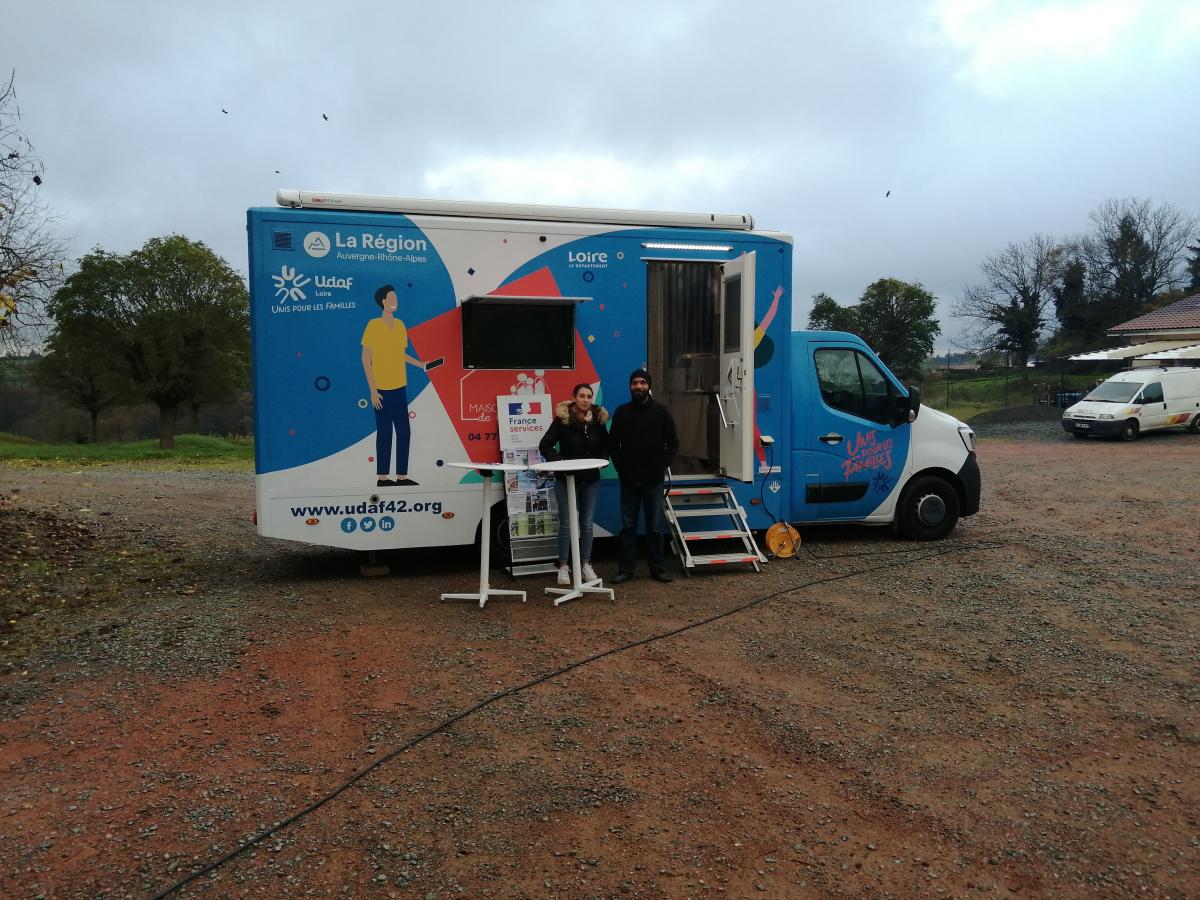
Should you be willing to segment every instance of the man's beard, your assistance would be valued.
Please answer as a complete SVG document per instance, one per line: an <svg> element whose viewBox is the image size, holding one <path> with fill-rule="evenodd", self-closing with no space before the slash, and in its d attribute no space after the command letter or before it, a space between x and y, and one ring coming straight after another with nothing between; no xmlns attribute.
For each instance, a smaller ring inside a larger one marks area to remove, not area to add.
<svg viewBox="0 0 1200 900"><path fill-rule="evenodd" d="M649 394L649 390L647 389L643 390L631 389L632 398L636 401L640 402L644 402L647 398Z"/></svg>

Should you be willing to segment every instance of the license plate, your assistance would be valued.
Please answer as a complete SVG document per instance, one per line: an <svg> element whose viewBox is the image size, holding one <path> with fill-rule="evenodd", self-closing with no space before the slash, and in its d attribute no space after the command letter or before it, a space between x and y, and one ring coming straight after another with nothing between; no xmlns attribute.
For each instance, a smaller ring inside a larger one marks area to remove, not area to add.
<svg viewBox="0 0 1200 900"><path fill-rule="evenodd" d="M1076 430L1085 430L1090 429L1090 424L1086 423L1080 423L1076 422L1075 425Z"/></svg>

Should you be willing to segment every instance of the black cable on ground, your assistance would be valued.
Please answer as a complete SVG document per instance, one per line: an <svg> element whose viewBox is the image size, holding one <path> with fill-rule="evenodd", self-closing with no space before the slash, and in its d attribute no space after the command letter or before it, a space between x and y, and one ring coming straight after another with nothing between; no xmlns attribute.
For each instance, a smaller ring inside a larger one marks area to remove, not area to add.
<svg viewBox="0 0 1200 900"><path fill-rule="evenodd" d="M773 443L766 445L765 449L766 451L765 455L767 470L760 483L760 488L759 503L767 514L774 524L779 524L780 520L775 514L771 512L765 501L765 490L767 481L772 473L773 465ZM780 503L781 511L783 506L783 498L781 498Z"/></svg>
<svg viewBox="0 0 1200 900"><path fill-rule="evenodd" d="M805 549L811 559L819 561L865 557L881 555L910 554L919 552L927 548L928 544L918 544L914 546L887 550L870 550L859 553L831 554L817 555L809 545L805 545ZM991 549L990 542L985 541L978 544L956 544L955 547L966 548L982 547L986 549Z"/></svg>
<svg viewBox="0 0 1200 900"><path fill-rule="evenodd" d="M162 900L200 877L214 871L262 841L329 802L379 767L427 739L446 730L467 717L505 698L513 696L599 660L660 641L715 622L745 611L775 598L816 586L847 579L893 567L969 550L994 549L1004 546L1009 542L996 541L944 547L922 555L837 575L828 576L776 591L701 620L655 635L598 653L514 687L496 693L413 738L353 774L337 787L294 814L246 840L235 849L208 863L152 896L152 900ZM878 551L882 553L902 551Z"/></svg>
<svg viewBox="0 0 1200 900"><path fill-rule="evenodd" d="M766 467L767 471L760 483L760 490L759 503L772 521L774 525L784 525L784 533L787 537L792 549L791 559L799 556L800 541L793 527L774 514L766 503L764 494L767 481L774 470L773 457L774 441L765 445ZM780 496L780 510L782 515L785 498ZM788 558L779 556L776 552L771 554L776 558Z"/></svg>

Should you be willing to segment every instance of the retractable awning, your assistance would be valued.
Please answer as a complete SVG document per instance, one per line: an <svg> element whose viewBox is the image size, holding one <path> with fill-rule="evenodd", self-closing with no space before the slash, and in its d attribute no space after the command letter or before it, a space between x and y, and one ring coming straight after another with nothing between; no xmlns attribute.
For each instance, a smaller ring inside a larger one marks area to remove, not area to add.
<svg viewBox="0 0 1200 900"><path fill-rule="evenodd" d="M1184 340L1166 341L1156 341L1074 355L1069 358L1074 361L1091 361L1116 360L1143 357L1149 354L1173 350L1185 347L1196 342L1193 337Z"/></svg>
<svg viewBox="0 0 1200 900"><path fill-rule="evenodd" d="M1150 360L1159 361L1183 359L1200 359L1200 343L1179 348L1146 354L1139 358Z"/></svg>
<svg viewBox="0 0 1200 900"><path fill-rule="evenodd" d="M461 300L464 305L470 303L493 305L514 305L541 304L549 306L568 306L589 301L593 298L587 297L538 296L487 294L489 295L472 295Z"/></svg>

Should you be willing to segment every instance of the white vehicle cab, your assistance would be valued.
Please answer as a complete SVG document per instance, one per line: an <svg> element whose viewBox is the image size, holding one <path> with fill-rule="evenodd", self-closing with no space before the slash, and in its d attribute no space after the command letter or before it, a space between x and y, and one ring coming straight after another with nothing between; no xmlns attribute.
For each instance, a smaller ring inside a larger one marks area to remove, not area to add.
<svg viewBox="0 0 1200 900"><path fill-rule="evenodd" d="M1187 427L1194 433L1200 433L1200 367L1134 369L1119 373L1098 386L1081 401L1065 410L1062 419L1063 429L1079 438L1093 434L1110 436L1117 435L1127 441L1135 440L1141 432L1171 427Z"/></svg>

